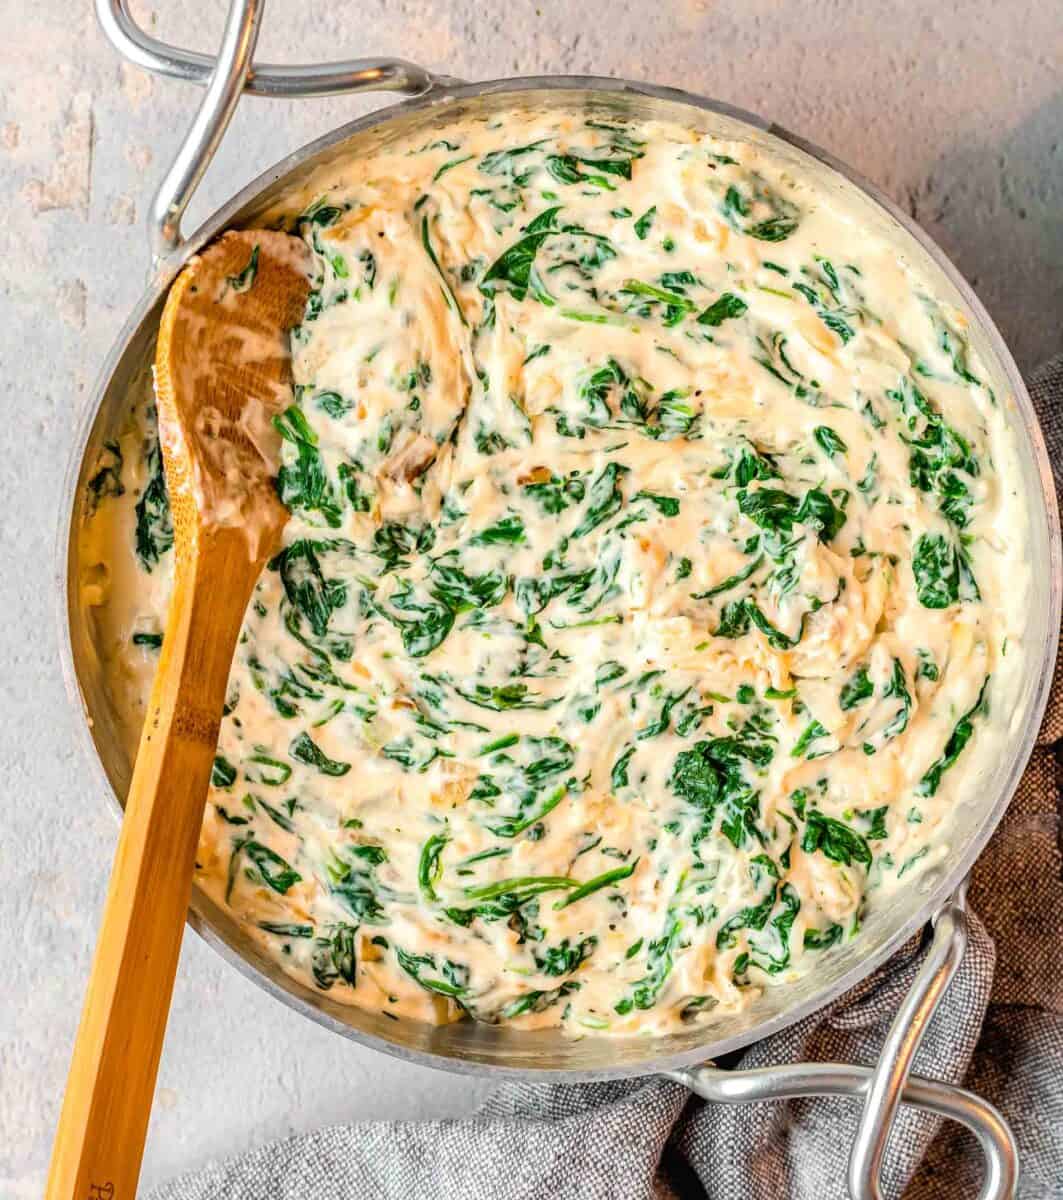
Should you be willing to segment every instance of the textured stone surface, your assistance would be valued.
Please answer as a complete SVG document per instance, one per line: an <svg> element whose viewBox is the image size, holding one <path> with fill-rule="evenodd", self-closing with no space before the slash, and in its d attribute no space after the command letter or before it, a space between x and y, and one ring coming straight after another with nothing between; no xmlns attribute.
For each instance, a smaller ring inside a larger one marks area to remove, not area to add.
<svg viewBox="0 0 1063 1200"><path fill-rule="evenodd" d="M6 203L0 229L0 339L6 454L0 469L0 754L6 769L0 861L0 955L5 975L0 1017L0 1196L17 1200L39 1196L116 827L82 755L57 666L52 569L58 496L75 418L103 356L140 291L148 261L141 224L147 199L191 113L195 91L121 65L97 31L88 5L32 5L0 0L5 35L0 50L0 191ZM555 71L611 74L671 83L763 113L832 150L883 187L937 236L981 294L1025 368L1060 348L1063 307L1063 4L1058 0L939 0L864 0L695 0L477 3L471 0L370 0L316 5L273 0L260 51L270 61L395 53L470 79ZM352 1117L458 1113L475 1105L484 1084L418 1069L352 1046L296 1017L231 971L190 934L184 949L145 1167L147 1183L284 1132ZM374 105L362 98L295 103L247 100L190 215L205 214L272 160ZM221 30L221 0L172 0L158 13L137 2L136 13L160 35L208 50Z"/></svg>

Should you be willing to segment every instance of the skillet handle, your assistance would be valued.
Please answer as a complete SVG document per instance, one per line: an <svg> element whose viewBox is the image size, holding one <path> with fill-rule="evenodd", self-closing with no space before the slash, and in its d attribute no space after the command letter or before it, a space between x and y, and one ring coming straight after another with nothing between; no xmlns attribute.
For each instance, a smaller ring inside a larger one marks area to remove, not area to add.
<svg viewBox="0 0 1063 1200"><path fill-rule="evenodd" d="M248 72L244 89L248 94L285 99L327 96L359 91L392 90L415 96L428 92L438 79L426 69L403 59L383 57L296 65L253 64ZM97 19L105 35L119 54L133 64L152 73L204 86L209 83L216 66L216 60L206 55L173 46L151 36L138 26L130 13L128 0L96 0Z"/></svg>
<svg viewBox="0 0 1063 1200"><path fill-rule="evenodd" d="M740 1071L720 1070L711 1064L672 1072L670 1076L711 1102L734 1104L822 1096L843 1096L861 1099L864 1106L849 1161L848 1186L853 1200L881 1200L880 1171L897 1110L902 1102L962 1123L976 1136L985 1158L986 1168L979 1200L1010 1200L1015 1195L1018 1176L1018 1153L1013 1134L997 1108L965 1089L910 1074L911 1064L937 1006L948 987L966 948L966 883L935 917L933 939L924 961L887 1034L876 1068L838 1063L800 1063Z"/></svg>
<svg viewBox="0 0 1063 1200"><path fill-rule="evenodd" d="M221 47L216 59L168 45L146 34L131 17L127 0L96 0L96 15L102 30L115 49L132 64L158 74L207 86L206 93L190 127L156 193L149 212L148 231L154 263L161 266L181 245L180 223L186 207L215 154L242 93L290 98L390 89L414 96L428 92L439 80L427 70L404 60L389 58L359 59L335 63L283 66L254 64L252 58L261 22L264 0L231 0Z"/></svg>
<svg viewBox="0 0 1063 1200"><path fill-rule="evenodd" d="M938 1005L946 992L962 960L967 946L966 879L934 918L934 936L925 958L886 1035L877 1065L870 1079L859 1124L850 1155L848 1183L853 1200L882 1200L880 1177L887 1145L915 1055ZM999 1115L993 1111L1006 1133L1010 1134Z"/></svg>

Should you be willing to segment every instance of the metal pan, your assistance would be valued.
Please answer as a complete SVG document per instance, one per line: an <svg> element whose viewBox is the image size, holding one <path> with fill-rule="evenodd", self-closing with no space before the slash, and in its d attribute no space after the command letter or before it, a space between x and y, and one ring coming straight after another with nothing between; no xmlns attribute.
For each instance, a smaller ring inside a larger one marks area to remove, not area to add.
<svg viewBox="0 0 1063 1200"><path fill-rule="evenodd" d="M854 1198L877 1200L881 1165L894 1115L901 1101L962 1122L976 1133L987 1159L981 1196L996 1199L1014 1194L1018 1168L1014 1139L997 1110L967 1091L908 1075L920 1039L963 954L965 943L964 881L1007 806L1033 746L1051 684L1063 587L1059 520L1046 450L1025 386L996 329L972 291L929 238L877 190L815 146L746 112L678 90L606 78L553 76L464 84L394 58L287 67L251 64L264 0L233 0L217 60L163 45L136 27L124 0L96 0L97 14L107 37L124 57L147 70L207 86L203 103L152 204L148 227L154 263L151 281L108 356L78 430L65 489L57 568L64 668L101 779L120 805L133 767L95 648L91 613L80 598L77 540L86 512L86 480L104 440L113 435L150 363L168 281L191 255L225 228L252 225L325 165L369 152L414 129L428 131L459 116L574 107L603 115L664 119L768 148L841 197L927 277L940 295L967 313L973 345L986 365L997 396L1008 397L1030 520L1028 556L1034 587L1027 633L1030 667L1012 716L1008 744L991 777L960 805L948 857L888 905L870 912L858 939L826 953L815 972L784 988L769 989L751 1008L694 1030L655 1038L569 1040L553 1030L530 1033L466 1022L441 1027L386 1020L382 1015L342 1005L293 981L259 951L230 915L195 889L188 920L200 935L243 973L306 1017L355 1040L425 1066L530 1079L599 1080L664 1072L710 1100L727 1103L837 1094L862 1100L863 1114L850 1159L849 1186ZM185 241L180 234L181 216L221 139L241 93L290 97L392 89L412 98L345 125L283 160L237 194ZM887 1036L877 1068L835 1064L798 1064L743 1072L718 1070L708 1061L798 1022L862 980L924 925L929 946L925 961Z"/></svg>

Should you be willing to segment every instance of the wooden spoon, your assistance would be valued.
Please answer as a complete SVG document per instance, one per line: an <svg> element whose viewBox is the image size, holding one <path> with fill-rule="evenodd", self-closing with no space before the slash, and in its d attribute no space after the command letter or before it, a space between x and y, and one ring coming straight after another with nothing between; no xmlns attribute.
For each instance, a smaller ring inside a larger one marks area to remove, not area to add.
<svg viewBox="0 0 1063 1200"><path fill-rule="evenodd" d="M247 604L264 563L277 548L287 514L273 487L281 442L269 419L292 399L287 331L301 319L309 290L310 255L304 244L280 232L242 231L228 233L187 265L171 289L161 321L155 361L159 432L174 524L175 578L164 641L138 751L54 1146L46 1197L50 1200L134 1200L190 893L193 868L233 652Z"/></svg>

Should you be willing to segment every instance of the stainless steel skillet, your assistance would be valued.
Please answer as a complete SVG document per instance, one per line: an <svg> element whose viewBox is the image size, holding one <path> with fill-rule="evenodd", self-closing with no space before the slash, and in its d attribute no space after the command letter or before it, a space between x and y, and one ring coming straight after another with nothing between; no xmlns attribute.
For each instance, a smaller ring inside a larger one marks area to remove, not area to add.
<svg viewBox="0 0 1063 1200"><path fill-rule="evenodd" d="M188 919L200 934L239 969L296 1010L350 1038L423 1065L531 1079L589 1080L666 1073L712 1101L732 1103L820 1094L851 1096L865 1105L848 1172L850 1190L855 1197L878 1198L880 1169L893 1117L901 1100L968 1124L981 1141L987 1160L983 1197L1012 1195L1018 1171L1014 1140L997 1111L962 1089L908 1075L921 1037L964 952L965 936L963 885L969 869L1004 812L1030 753L1047 698L1060 623L1061 557L1059 521L1044 443L1019 373L982 306L938 248L882 195L822 151L750 114L678 90L602 78L557 76L463 84L395 59L360 60L326 66L251 66L263 0L233 0L217 61L166 46L138 30L123 0L96 0L103 31L124 56L146 69L208 86L204 102L152 205L149 227L154 261L152 280L109 355L78 431L64 498L58 567L65 671L106 785L117 799L125 795L132 767L95 646L92 612L81 600L77 539L86 511L86 482L103 442L114 433L146 376L167 284L187 258L225 228L250 224L275 210L319 168L372 150L414 129L429 131L460 116L558 108L586 110L598 115L664 119L768 148L843 198L877 234L890 240L971 322L971 336L998 396L1008 399L1030 521L1028 554L1033 580L1027 643L1029 669L1012 716L1007 747L990 778L960 805L947 857L886 907L870 910L860 937L827 953L812 974L784 989L770 989L751 1009L685 1033L658 1038L568 1040L551 1031L530 1034L466 1022L440 1027L400 1022L343 1005L296 983L263 956L230 916L197 890ZM180 235L180 219L218 144L242 92L274 96L315 96L362 90L395 90L413 98L345 125L288 157L236 195L186 241ZM708 1061L803 1019L861 981L928 921L930 950L873 1068L838 1064L787 1065L750 1072L718 1071Z"/></svg>

